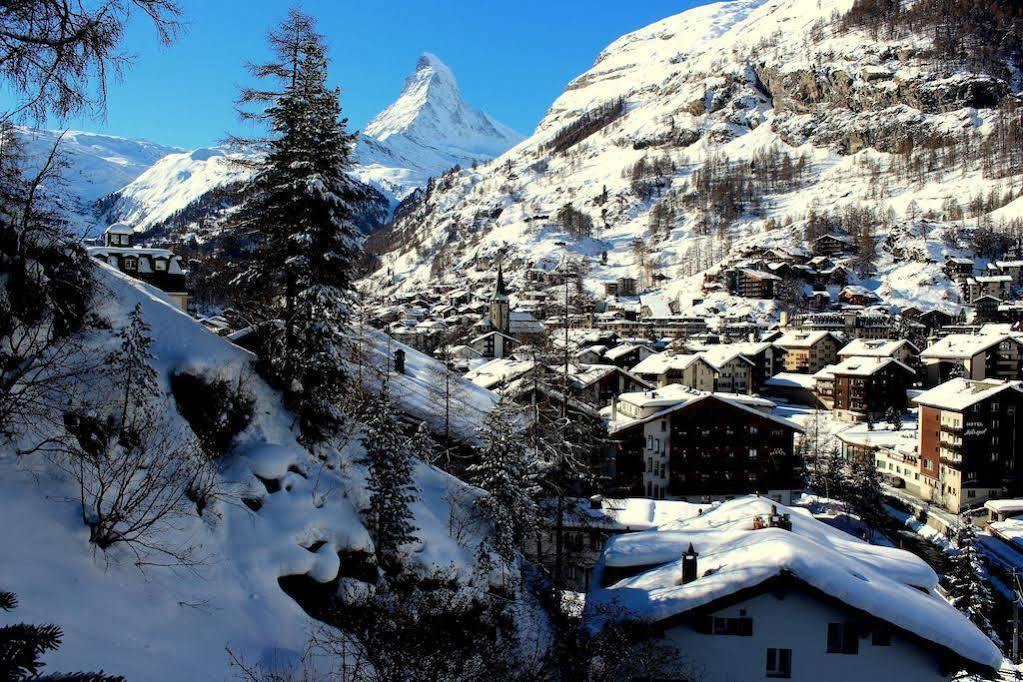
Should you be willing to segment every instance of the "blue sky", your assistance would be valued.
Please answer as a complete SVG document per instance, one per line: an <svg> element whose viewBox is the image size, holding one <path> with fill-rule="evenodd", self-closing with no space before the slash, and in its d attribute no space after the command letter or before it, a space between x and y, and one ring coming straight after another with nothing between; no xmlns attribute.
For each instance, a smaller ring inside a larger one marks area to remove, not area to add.
<svg viewBox="0 0 1023 682"><path fill-rule="evenodd" d="M589 67L603 48L619 36L700 3L695 0L521 0L507 3L484 0L386 0L382 1L306 0L301 6L316 17L331 47L333 81L343 88L342 105L354 128L359 128L396 97L421 52L433 52L452 68L467 101L527 135L568 81ZM265 57L265 31L285 15L288 4L279 0L180 0L188 22L188 31L167 49L156 46L152 32L140 21L131 26L125 48L137 57L134 65L110 91L107 120L86 119L64 122L67 127L106 132L190 148L214 144L228 132L245 132L232 109L238 85L246 82L243 63ZM12 101L0 92L0 111Z"/></svg>

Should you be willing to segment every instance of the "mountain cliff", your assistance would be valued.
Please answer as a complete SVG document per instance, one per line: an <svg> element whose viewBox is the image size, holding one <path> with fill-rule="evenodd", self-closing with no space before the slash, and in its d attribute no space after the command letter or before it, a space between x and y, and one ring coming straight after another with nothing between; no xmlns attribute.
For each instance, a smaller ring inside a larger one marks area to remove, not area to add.
<svg viewBox="0 0 1023 682"><path fill-rule="evenodd" d="M638 277L646 291L661 290L679 300L700 298L698 274L749 245L803 245L809 232L869 230L881 245L889 235L922 257L907 268L882 246L863 281L895 301L917 301L923 281L934 283L941 271L932 263L957 246L941 236L968 221L1019 226L1022 164L1010 140L1019 139L1019 66L994 38L963 29L955 46L939 44L932 26L942 0L927 0L924 14L902 23L883 14L884 3L847 0L733 0L697 7L624 36L602 51L593 67L569 83L530 138L487 165L445 175L402 212L375 244L384 252L373 284L413 290L445 272L479 273L499 257L514 277L529 267L549 267L570 256L584 265L590 290L620 276ZM934 304L955 304L950 288L941 283L928 291ZM948 0L944 5L969 5L968 0Z"/></svg>

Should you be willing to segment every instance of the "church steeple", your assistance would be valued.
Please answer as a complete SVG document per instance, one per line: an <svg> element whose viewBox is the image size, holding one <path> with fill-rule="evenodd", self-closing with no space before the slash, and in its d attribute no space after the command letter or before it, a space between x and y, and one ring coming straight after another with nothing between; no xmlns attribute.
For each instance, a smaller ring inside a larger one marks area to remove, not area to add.
<svg viewBox="0 0 1023 682"><path fill-rule="evenodd" d="M507 300L508 296L504 281L502 265L499 263L495 289L491 300L496 301L503 300Z"/></svg>
<svg viewBox="0 0 1023 682"><path fill-rule="evenodd" d="M510 330L510 308L509 299L503 276L503 269L499 262L497 278L494 291L490 301L489 312L489 319L494 329L507 335Z"/></svg>

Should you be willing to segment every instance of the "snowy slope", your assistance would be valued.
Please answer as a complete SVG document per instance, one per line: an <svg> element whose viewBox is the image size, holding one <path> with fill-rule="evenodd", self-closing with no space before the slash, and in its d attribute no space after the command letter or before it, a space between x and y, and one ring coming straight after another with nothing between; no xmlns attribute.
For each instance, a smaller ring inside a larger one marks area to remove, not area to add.
<svg viewBox="0 0 1023 682"><path fill-rule="evenodd" d="M379 191L390 203L390 208L417 188L424 187L430 177L436 176L456 165L471 166L474 160L485 161L507 150L522 138L517 133L472 108L462 99L452 72L433 55L423 55L396 101L373 120L357 138L352 175ZM219 147L175 154L166 157L104 201L104 219L108 222L122 221L133 225L139 231L150 231L163 225L176 215L185 215L184 222L195 225L231 204L216 193L251 177L251 171L229 162L236 153ZM199 205L200 200L209 201L209 207ZM376 224L387 218L385 210Z"/></svg>
<svg viewBox="0 0 1023 682"><path fill-rule="evenodd" d="M942 258L946 249L941 245L943 203L949 196L963 202L980 191L1020 192L1021 177L990 179L979 168L932 174L916 182L895 174L896 152L907 140L971 130L989 131L995 103L1014 85L964 68L952 69L929 58L926 35L879 40L859 30L841 31L834 19L849 9L853 0L732 0L694 8L621 37L602 52L593 67L569 83L531 137L489 164L448 176L395 221L374 287L386 293L392 286L413 292L429 281L436 257L443 253L448 272L474 275L473 264L502 257L514 281L526 267L556 263L566 255L587 261L589 289L597 294L602 282L625 276L645 279L632 242L641 238L650 252L650 270L664 279L657 286L685 307L692 298L702 298L697 274L746 245L799 245L809 210L836 214L851 206L867 207L892 220L877 230L883 240L890 225L905 221L904 233L921 234L914 218L931 211L940 223L927 234L919 252ZM706 198L694 190L695 175L712 158L748 163L766 149L808 159L806 177L795 187L763 194L760 215L742 214L724 231L701 229L704 212L693 206ZM894 299L926 298L935 305L954 305L939 268L923 259L907 268L881 252L877 279L863 283L873 289L888 287ZM624 113L564 149L553 145L555 138L601 106L623 101ZM595 226L589 239L570 236L554 218L565 204L589 217ZM765 305L713 296L707 305L762 316L776 312ZM654 236L649 228L652 208L669 198L677 204L668 229ZM632 180L639 161L662 163L664 167ZM937 282L930 294L919 292L919 281ZM607 250L606 264L597 256Z"/></svg>
<svg viewBox="0 0 1023 682"><path fill-rule="evenodd" d="M103 669L135 680L230 679L226 645L251 664L286 665L302 653L314 621L277 585L280 576L306 575L325 584L338 576L341 550L372 550L372 541L358 514L369 505L361 447L355 442L321 460L301 447L291 427L294 419L282 409L279 396L251 371L252 355L204 329L156 291L105 266L97 264L103 313L117 328L138 302L154 334L153 353L169 427L188 429L170 396L169 375L181 371L235 381L244 374L246 390L255 401L254 420L236 439L220 470L223 496L199 516L184 519L170 536L196 544L205 560L195 570L151 565L140 571L127 553L94 551L82 523L74 485L41 455L18 457L5 445L0 445L0 494L8 529L0 538L0 586L19 595L18 620L56 623L66 632L59 652L46 657L49 670ZM419 464L414 474L421 498L413 508L419 541L410 547L409 569L427 574L440 569L471 591L482 530L469 522L473 499L479 492L435 468ZM99 331L87 340L90 353L105 353L112 343L110 335ZM240 503L243 497L262 500L258 512ZM273 493L263 481L278 481L281 488ZM452 525L461 527L457 540L452 537Z"/></svg>
<svg viewBox="0 0 1023 682"><path fill-rule="evenodd" d="M79 131L69 131L62 137L61 148L69 165L63 175L64 185L58 192L65 209L83 228L94 224L93 204L99 199L129 184L161 158L181 149L145 141ZM33 167L44 161L61 133L60 131L19 128L20 137L24 142Z"/></svg>

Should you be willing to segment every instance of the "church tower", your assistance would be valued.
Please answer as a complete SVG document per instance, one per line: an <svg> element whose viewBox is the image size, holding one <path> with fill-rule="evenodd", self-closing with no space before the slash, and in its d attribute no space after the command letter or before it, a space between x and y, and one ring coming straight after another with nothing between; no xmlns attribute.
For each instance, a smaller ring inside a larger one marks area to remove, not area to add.
<svg viewBox="0 0 1023 682"><path fill-rule="evenodd" d="M489 309L489 318L494 329L505 334L509 334L510 326L510 307L509 298L505 286L502 268L499 263L497 279L494 292L491 298Z"/></svg>

